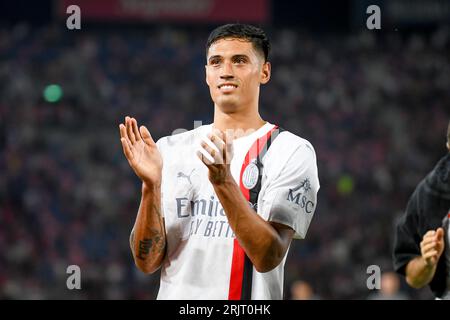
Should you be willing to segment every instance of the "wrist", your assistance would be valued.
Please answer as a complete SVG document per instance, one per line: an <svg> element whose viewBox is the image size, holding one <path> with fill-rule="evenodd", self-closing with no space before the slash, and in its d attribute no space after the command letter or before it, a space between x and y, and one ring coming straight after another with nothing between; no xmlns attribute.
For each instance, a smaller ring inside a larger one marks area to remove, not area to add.
<svg viewBox="0 0 450 320"><path fill-rule="evenodd" d="M236 183L234 179L231 174L228 174L223 177L224 178L216 179L210 179L210 181L214 187L215 188L227 188L232 185Z"/></svg>
<svg viewBox="0 0 450 320"><path fill-rule="evenodd" d="M155 193L161 190L161 182L156 183L152 183L146 182L144 181L142 184L142 191L143 195L145 192L146 194L151 193Z"/></svg>

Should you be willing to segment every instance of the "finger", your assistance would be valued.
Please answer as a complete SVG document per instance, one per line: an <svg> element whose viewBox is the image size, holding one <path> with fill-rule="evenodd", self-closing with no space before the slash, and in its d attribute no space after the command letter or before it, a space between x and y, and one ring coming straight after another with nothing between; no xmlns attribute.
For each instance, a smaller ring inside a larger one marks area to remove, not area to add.
<svg viewBox="0 0 450 320"><path fill-rule="evenodd" d="M230 164L233 157L234 150L233 149L233 137L228 134L230 133L228 133L223 134L223 135L225 146L225 150L224 155L225 163Z"/></svg>
<svg viewBox="0 0 450 320"><path fill-rule="evenodd" d="M224 149L225 143L222 138L221 135L218 135L214 133L211 133L207 135L207 137L218 150L220 152Z"/></svg>
<svg viewBox="0 0 450 320"><path fill-rule="evenodd" d="M213 149L206 141L202 141L201 144L201 148L213 159L213 163L216 164L222 164L223 162L223 161L220 156L220 152L216 149L217 147L215 144Z"/></svg>
<svg viewBox="0 0 450 320"><path fill-rule="evenodd" d="M211 131L210 135L212 135L216 136L222 140L223 140L223 135L222 131L216 128L215 128Z"/></svg>
<svg viewBox="0 0 450 320"><path fill-rule="evenodd" d="M223 141L223 136L224 136L222 132L216 129L211 133L208 136L218 150L220 157L221 163L225 163L226 155L226 145L224 139Z"/></svg>
<svg viewBox="0 0 450 320"><path fill-rule="evenodd" d="M437 241L441 241L443 239L444 233L444 229L442 228L438 228L436 231L436 236L435 234Z"/></svg>
<svg viewBox="0 0 450 320"><path fill-rule="evenodd" d="M426 241L430 241L433 237L435 232L433 231L429 231L423 236L422 241L422 242Z"/></svg>
<svg viewBox="0 0 450 320"><path fill-rule="evenodd" d="M203 140L201 143L201 145L205 151L206 151L214 158L220 151L220 150L214 142L214 137L207 137L210 139L210 143L209 144L207 140ZM213 147L211 145L212 143Z"/></svg>
<svg viewBox="0 0 450 320"><path fill-rule="evenodd" d="M421 242L421 245L425 245L431 242L435 241L435 237L433 236L429 237L424 238Z"/></svg>
<svg viewBox="0 0 450 320"><path fill-rule="evenodd" d="M135 118L132 118L131 122L132 124L132 128L136 141L140 141L141 140L141 136L138 129L137 122Z"/></svg>
<svg viewBox="0 0 450 320"><path fill-rule="evenodd" d="M437 243L433 241L434 242L427 243L426 245L422 246L422 252L425 253L429 252L430 250L434 249L436 250Z"/></svg>
<svg viewBox="0 0 450 320"><path fill-rule="evenodd" d="M434 235L435 233L435 231L433 230L428 230L430 231L426 232L424 236L423 237L423 238L428 237L430 237Z"/></svg>
<svg viewBox="0 0 450 320"><path fill-rule="evenodd" d="M131 118L127 116L126 119L126 124L127 132L129 139L132 145L133 144L137 141L136 140L132 129Z"/></svg>
<svg viewBox="0 0 450 320"><path fill-rule="evenodd" d="M133 161L134 157L130 147L130 144L127 139L123 138L121 138L122 148L123 146L123 151L126 157L130 162Z"/></svg>
<svg viewBox="0 0 450 320"><path fill-rule="evenodd" d="M127 134L125 125L121 123L120 125L119 123L119 129L121 138L125 138L128 139L128 135Z"/></svg>
<svg viewBox="0 0 450 320"><path fill-rule="evenodd" d="M213 162L207 158L207 156L199 150L199 151L196 152L196 153L198 157L205 165L209 167L209 166L213 164Z"/></svg>
<svg viewBox="0 0 450 320"><path fill-rule="evenodd" d="M216 150L210 146L204 141L202 141L201 144L201 149L203 155L208 157L209 155L209 161L215 164L218 159L216 159L217 155L218 154Z"/></svg>
<svg viewBox="0 0 450 320"><path fill-rule="evenodd" d="M432 250L428 252L423 255L424 260L425 259L429 259L433 257L436 257L437 259L438 252L436 250Z"/></svg>
<svg viewBox="0 0 450 320"><path fill-rule="evenodd" d="M120 128L121 139L122 138L126 139L126 140L129 144L131 147L131 142L128 136L128 134L126 128L124 124L120 124L119 128Z"/></svg>
<svg viewBox="0 0 450 320"><path fill-rule="evenodd" d="M223 143L219 137L210 133L211 134L209 134L201 140L201 141L206 143L210 148L214 149L217 154L221 154L222 145Z"/></svg>
<svg viewBox="0 0 450 320"><path fill-rule="evenodd" d="M144 126L140 126L140 133L142 137L142 138L147 145L151 145L155 144L155 143L148 129Z"/></svg>
<svg viewBox="0 0 450 320"><path fill-rule="evenodd" d="M226 133L225 135L222 131L221 133L221 139L223 143L222 152L222 158L224 159L224 163L227 164L227 144Z"/></svg>
<svg viewBox="0 0 450 320"><path fill-rule="evenodd" d="M430 237L432 238L429 238L423 239L421 243L420 242L420 247L423 248L427 246L431 243L435 242L434 238Z"/></svg>

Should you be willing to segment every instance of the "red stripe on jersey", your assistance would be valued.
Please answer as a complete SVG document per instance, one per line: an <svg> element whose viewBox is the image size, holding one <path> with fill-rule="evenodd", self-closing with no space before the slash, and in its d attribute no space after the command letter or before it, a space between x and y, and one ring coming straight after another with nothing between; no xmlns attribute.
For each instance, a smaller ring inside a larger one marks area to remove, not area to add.
<svg viewBox="0 0 450 320"><path fill-rule="evenodd" d="M239 244L238 240L235 238L234 240L233 253L231 275L230 280L228 300L240 300L241 296L242 289L242 285L244 266L245 252Z"/></svg>
<svg viewBox="0 0 450 320"><path fill-rule="evenodd" d="M233 252L228 299L231 300L240 300L242 295L242 289L244 270L245 252L238 242L237 238L234 238ZM268 133L256 140L249 150L245 157L240 174L240 189L247 201L250 201L250 194L248 189L244 187L242 180L245 169L249 163L258 157L266 143L272 134L279 126L274 126Z"/></svg>

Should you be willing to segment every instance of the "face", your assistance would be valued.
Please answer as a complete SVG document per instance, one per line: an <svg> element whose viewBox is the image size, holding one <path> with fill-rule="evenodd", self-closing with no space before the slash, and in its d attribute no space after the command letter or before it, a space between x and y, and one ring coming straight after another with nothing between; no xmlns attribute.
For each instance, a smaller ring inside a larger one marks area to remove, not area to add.
<svg viewBox="0 0 450 320"><path fill-rule="evenodd" d="M264 63L264 59L261 54L254 49L252 43L241 39L224 38L217 41L212 44L208 50L206 70L206 81L209 87L211 96L216 106L226 113L239 111L241 109L253 105L257 105L260 85L268 82L270 78L270 63Z"/></svg>

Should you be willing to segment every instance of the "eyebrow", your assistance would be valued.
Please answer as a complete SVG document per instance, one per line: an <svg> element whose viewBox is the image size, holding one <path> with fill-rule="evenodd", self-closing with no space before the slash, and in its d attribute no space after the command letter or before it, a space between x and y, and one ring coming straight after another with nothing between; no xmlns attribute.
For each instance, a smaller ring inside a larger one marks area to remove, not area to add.
<svg viewBox="0 0 450 320"><path fill-rule="evenodd" d="M236 54L231 57L231 59L242 58L246 58L244 59L250 60L249 56L248 56L245 54ZM221 58L219 59L224 58L220 55L213 55L215 56L211 56L208 60L208 62L211 62L211 60L219 58Z"/></svg>

